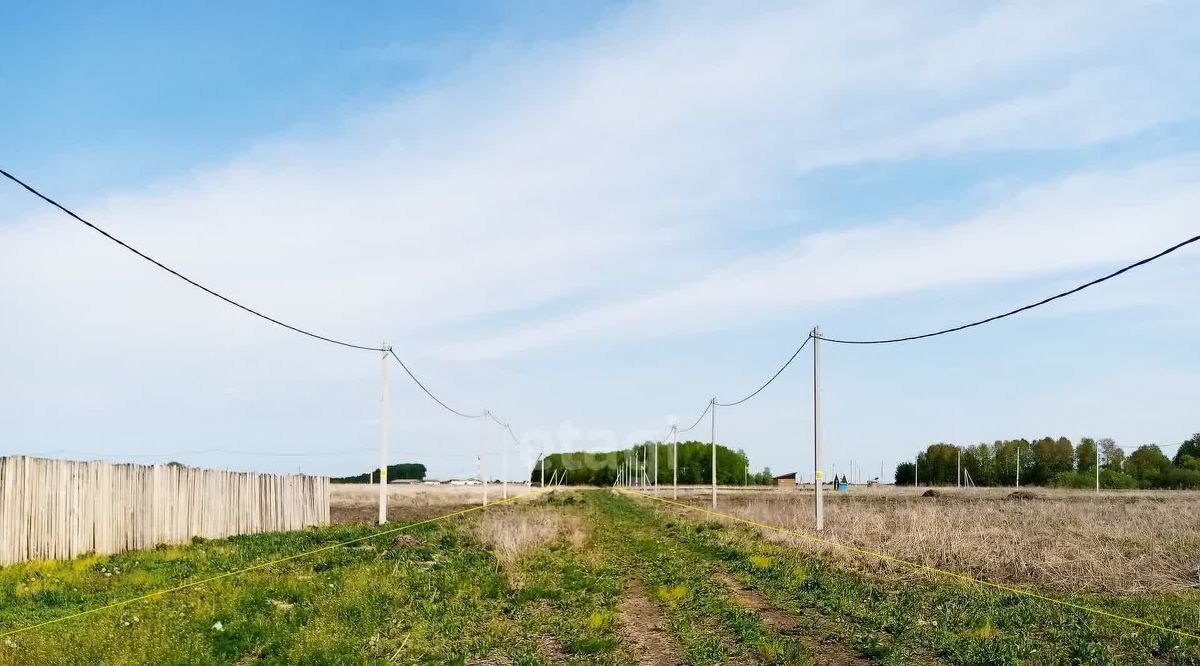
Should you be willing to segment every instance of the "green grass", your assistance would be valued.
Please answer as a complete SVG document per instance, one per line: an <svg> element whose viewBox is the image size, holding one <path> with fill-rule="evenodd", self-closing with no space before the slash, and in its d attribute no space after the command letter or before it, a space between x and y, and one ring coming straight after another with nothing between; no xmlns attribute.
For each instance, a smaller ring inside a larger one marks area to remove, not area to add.
<svg viewBox="0 0 1200 666"><path fill-rule="evenodd" d="M503 565L475 536L472 515L408 529L420 546L396 546L388 535L0 639L0 664L385 664L467 664L481 659L524 666L552 663L619 665L636 663L621 638L620 600L635 580L658 607L669 634L688 664L810 664L829 641L847 653L882 664L1200 664L1200 646L1194 641L1032 599L958 583L884 581L852 573L787 547L766 541L750 529L699 520L609 492L595 491L522 503L550 505L586 528L585 539L559 537ZM350 526L244 537L76 561L27 563L0 569L0 632L374 533L376 527ZM1200 630L1199 594L1073 598L1069 601L1192 631ZM732 576L799 620L802 633L777 633L742 606L718 576Z"/></svg>
<svg viewBox="0 0 1200 666"><path fill-rule="evenodd" d="M309 664L411 663L416 664L457 664L501 654L518 664L544 664L538 653L541 636L550 634L589 663L617 663L618 644L610 624L590 622L593 612L613 607L621 587L617 573L581 561L582 550L559 540L519 565L529 584L515 588L490 551L474 540L467 520L458 519L405 531L423 542L421 547L395 547L388 536L227 578L156 599L100 612L0 640L0 663L216 664L221 663ZM372 533L374 528L361 527L242 537L192 546L59 563L32 563L0 569L0 631L58 617L80 610Z"/></svg>

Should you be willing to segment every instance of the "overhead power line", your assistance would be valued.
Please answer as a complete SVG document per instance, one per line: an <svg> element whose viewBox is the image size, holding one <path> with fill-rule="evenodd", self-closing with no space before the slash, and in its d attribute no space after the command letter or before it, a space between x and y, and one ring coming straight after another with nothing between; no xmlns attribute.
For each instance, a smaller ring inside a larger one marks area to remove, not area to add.
<svg viewBox="0 0 1200 666"><path fill-rule="evenodd" d="M715 406L727 407L736 406L753 398L777 379L795 359L812 338L811 332L789 359L781 366L773 376L757 389L748 395L736 401L728 403L714 402Z"/></svg>
<svg viewBox="0 0 1200 666"><path fill-rule="evenodd" d="M465 418L481 418L484 414L468 414L451 407L428 389L408 368L391 347L380 347L357 344L322 335L279 320L216 291L185 275L129 244L71 210L7 171L0 169L2 175L40 199L142 259L149 262L188 284L248 313L284 328L320 341L358 350L383 352L392 356L399 364L408 376L432 399L449 412Z"/></svg>
<svg viewBox="0 0 1200 666"><path fill-rule="evenodd" d="M855 340L832 338L817 334L818 339L832 343L864 345L896 343L934 337L975 327L1024 312L1079 292L1088 288L1119 276L1135 268L1152 262L1200 240L1199 234L1167 248L1155 254L1123 267L1113 272L1068 290L1033 303L1007 312L969 323L954 327L922 334L896 338ZM811 333L785 363L766 382L753 392L736 401L724 403L711 399L695 422L687 428L678 430L678 432L686 432L696 427L715 406L728 407L739 405L755 397L777 379L790 365L813 337Z"/></svg>
<svg viewBox="0 0 1200 666"><path fill-rule="evenodd" d="M352 343L318 334L272 317L222 294L204 285L157 260L82 217L66 207L5 170L0 169L1 174L37 197L132 253L189 284L221 300L246 312L287 329L318 340L354 349L383 352L388 351L383 348Z"/></svg>
<svg viewBox="0 0 1200 666"><path fill-rule="evenodd" d="M693 429L697 426L713 407L715 402L715 398L709 401L705 409L689 427L681 429L677 429L677 433L681 433L689 431Z"/></svg>
<svg viewBox="0 0 1200 666"><path fill-rule="evenodd" d="M896 343L933 337L955 332L982 325L1027 311L1073 294L1121 275L1135 268L1150 263L1179 249L1200 240L1199 234L1174 245L1152 256L1145 258L1099 278L1031 304L1000 314L959 326L922 334L896 338L857 340L838 339L820 336L821 340L834 343L863 345Z"/></svg>
<svg viewBox="0 0 1200 666"><path fill-rule="evenodd" d="M392 356L404 371L417 386L421 388L424 393L442 407L451 413L464 418L482 418L491 414L486 410L477 414L469 414L451 407L436 395L410 371L406 365L395 353L393 349L389 347L385 351Z"/></svg>

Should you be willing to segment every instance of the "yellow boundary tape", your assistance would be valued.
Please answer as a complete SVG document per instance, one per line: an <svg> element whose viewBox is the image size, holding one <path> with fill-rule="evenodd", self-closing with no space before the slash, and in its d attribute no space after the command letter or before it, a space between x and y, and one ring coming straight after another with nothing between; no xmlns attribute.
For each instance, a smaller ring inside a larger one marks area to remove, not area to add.
<svg viewBox="0 0 1200 666"><path fill-rule="evenodd" d="M869 556L921 570L932 572L982 586L989 587L1114 619L1120 620L1145 627L1178 635L1187 638L1200 640L1200 635L1190 633L1140 620L1046 596L1018 588L996 583L962 574L847 545L841 543L751 520L683 503L628 489L617 489L622 492L655 500L664 503L793 536L858 554Z"/></svg>
<svg viewBox="0 0 1200 666"><path fill-rule="evenodd" d="M93 608L1 633L0 638L5 638L18 634L92 614L120 607L187 589L226 578L327 551L423 525L448 519L513 501L522 497L543 492L542 488L518 494L509 498L427 519L374 533L364 536L236 570L128 599Z"/></svg>

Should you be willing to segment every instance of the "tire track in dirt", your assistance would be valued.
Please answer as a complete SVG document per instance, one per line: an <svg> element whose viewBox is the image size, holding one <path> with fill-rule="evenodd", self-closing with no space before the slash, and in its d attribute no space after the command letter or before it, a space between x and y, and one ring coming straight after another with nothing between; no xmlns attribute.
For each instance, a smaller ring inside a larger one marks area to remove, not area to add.
<svg viewBox="0 0 1200 666"><path fill-rule="evenodd" d="M811 626L791 613L778 609L759 591L745 585L728 574L722 572L715 575L717 580L730 590L739 604L758 615L765 626L783 635L799 640L812 652L815 663L821 666L861 666L876 663L871 660L856 654L837 642L824 640L811 634Z"/></svg>
<svg viewBox="0 0 1200 666"><path fill-rule="evenodd" d="M619 616L619 629L623 643L631 647L634 653L638 666L685 666L680 650L672 634L666 629L663 617L657 605L647 597L640 583L635 580L629 579L627 589L618 606Z"/></svg>

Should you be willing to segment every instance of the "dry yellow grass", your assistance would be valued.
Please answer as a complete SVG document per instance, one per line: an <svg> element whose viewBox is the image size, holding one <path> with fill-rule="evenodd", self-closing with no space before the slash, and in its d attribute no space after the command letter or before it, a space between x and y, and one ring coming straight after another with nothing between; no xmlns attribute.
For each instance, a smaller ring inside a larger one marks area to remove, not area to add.
<svg viewBox="0 0 1200 666"><path fill-rule="evenodd" d="M520 555L565 534L577 545L581 545L587 536L581 524L575 519L565 516L558 510L541 507L534 509L523 507L497 507L480 516L475 525L476 534L480 541L491 546L501 564L510 564Z"/></svg>
<svg viewBox="0 0 1200 666"><path fill-rule="evenodd" d="M1086 491L1033 490L1041 500L1006 500L1012 489L939 489L940 498L921 497L922 490L857 488L844 493L826 492L824 539L998 582L1030 584L1062 591L1118 592L1171 591L1200 587L1200 492L1106 492L1098 496ZM805 533L813 534L813 497L810 489L722 493L718 511ZM914 570L773 532L763 531L771 538L823 553L857 569L893 576L922 575ZM703 505L701 490L688 489L680 499Z"/></svg>
<svg viewBox="0 0 1200 666"><path fill-rule="evenodd" d="M395 521L429 517L439 513L482 503L484 490L482 486L421 485L395 484L388 486L389 519ZM377 517L378 497L378 484L331 484L330 507L331 519L334 523L357 522L371 522ZM497 484L489 484L488 493L489 501L496 501L502 498L502 488ZM532 490L530 486L510 483L508 489L509 497Z"/></svg>

